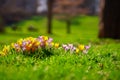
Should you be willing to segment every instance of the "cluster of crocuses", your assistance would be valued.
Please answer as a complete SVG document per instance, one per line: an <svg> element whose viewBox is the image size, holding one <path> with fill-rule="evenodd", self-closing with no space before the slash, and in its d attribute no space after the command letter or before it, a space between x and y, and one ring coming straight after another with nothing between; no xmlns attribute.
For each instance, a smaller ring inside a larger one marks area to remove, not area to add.
<svg viewBox="0 0 120 80"><path fill-rule="evenodd" d="M29 37L27 38L18 40L16 43L11 43L11 45L5 46L4 47L2 51L0 51L0 55L5 55L12 49L16 51L17 52L21 52L19 51L26 52L32 52L33 53L39 49L52 48L57 49L55 50L63 48L65 51L65 52L70 51L70 53L79 53L81 50L83 53L87 53L89 48L90 48L90 46L80 45L78 45L78 47L73 46L73 44L68 44L66 45L64 44L60 46L60 44L58 43L54 43L52 38L45 36L40 36L37 38Z"/></svg>
<svg viewBox="0 0 120 80"><path fill-rule="evenodd" d="M70 51L70 53L79 53L81 51L86 54L86 52L87 54L90 47L90 45L83 45L81 44L76 47L72 44L68 44L66 45L62 45L62 46L65 51L65 52Z"/></svg>

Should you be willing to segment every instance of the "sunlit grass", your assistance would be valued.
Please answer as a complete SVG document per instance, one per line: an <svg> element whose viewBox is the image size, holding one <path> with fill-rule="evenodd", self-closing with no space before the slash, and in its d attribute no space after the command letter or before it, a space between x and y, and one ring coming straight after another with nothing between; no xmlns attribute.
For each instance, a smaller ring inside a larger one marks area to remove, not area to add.
<svg viewBox="0 0 120 80"><path fill-rule="evenodd" d="M5 36L4 34L0 34L0 41L1 43L5 43L13 41L22 37L24 38L25 37L31 36L36 37L40 35L47 35L52 37L56 39L56 41L63 42L75 42L79 40L84 41L92 40L96 40L97 39L98 31L98 18L96 17L82 17L76 18L77 23L76 25L74 21L72 25L71 26L71 34L67 34L66 31L66 25L64 21L60 21L55 19L53 21L53 25L52 30L53 34L51 35L47 34L47 30L46 28L47 24L47 20L46 18L42 18L38 17L38 18L27 20L25 20L17 24L17 25L20 29L21 30L14 31L13 32L9 26L6 30ZM26 29L30 26L31 26L31 25L38 29L39 30L35 32L31 32ZM38 19L39 18L41 19ZM35 20L36 19L38 20Z"/></svg>
<svg viewBox="0 0 120 80"><path fill-rule="evenodd" d="M66 26L65 22L56 20L55 18L53 21L53 34L47 34L46 31L47 19L42 17L35 17L29 20L25 20L17 24L21 29L22 30L12 31L8 26L5 34L0 34L0 49L3 47L1 46L5 44L9 44L12 42L16 42L18 39L27 37L31 36L33 37L37 37L40 35L45 35L49 36L53 38L55 42L59 42L60 44L69 43L78 44L76 43L87 44L91 43L91 47L87 55L80 53L80 55L74 54L66 53L63 51L55 50L57 54L58 55L52 55L48 57L42 58L37 58L33 56L29 56L21 54L22 53L13 52L13 53L3 57L2 55L0 58L0 80L119 80L120 78L120 42L119 40L105 39L99 39L97 38L98 32L98 19L97 17L93 17L85 16L86 17L81 17L74 19L78 22L74 22L71 26L71 34L67 34L66 31ZM37 32L29 32L27 29L28 25L29 26L31 25L35 26L38 30Z"/></svg>

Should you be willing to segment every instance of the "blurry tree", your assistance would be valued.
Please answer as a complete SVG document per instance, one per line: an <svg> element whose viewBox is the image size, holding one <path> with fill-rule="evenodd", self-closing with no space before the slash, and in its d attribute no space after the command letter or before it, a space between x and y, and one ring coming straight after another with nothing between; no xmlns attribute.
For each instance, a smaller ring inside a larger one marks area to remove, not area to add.
<svg viewBox="0 0 120 80"><path fill-rule="evenodd" d="M107 38L120 39L120 12L119 7L120 9L120 3L119 5L120 1L119 0L115 1L117 0L101 0L101 2L100 9L101 7L100 19L99 34L99 38Z"/></svg>
<svg viewBox="0 0 120 80"><path fill-rule="evenodd" d="M48 19L47 32L47 33L51 34L52 32L52 16L53 16L52 12L53 8L53 4L54 0L48 0L47 3L48 7L48 11L47 15Z"/></svg>
<svg viewBox="0 0 120 80"><path fill-rule="evenodd" d="M2 13L2 6L5 4L5 0L0 0L0 33L3 32L4 32L4 19Z"/></svg>
<svg viewBox="0 0 120 80"><path fill-rule="evenodd" d="M71 33L71 29L70 28L71 24L71 20L76 16L81 15L79 14L84 14L88 13L88 9L86 8L82 8L81 6L84 2L84 0L55 0L54 8L53 11L56 15L56 18L60 20L64 20L66 23L66 25L67 33Z"/></svg>
<svg viewBox="0 0 120 80"><path fill-rule="evenodd" d="M4 32L4 18L3 20L2 16L0 16L0 33Z"/></svg>
<svg viewBox="0 0 120 80"><path fill-rule="evenodd" d="M37 6L37 0L0 0L0 14L1 18L0 19L1 19L0 23L0 31L4 30L3 29L3 27L1 25L3 25L3 23L8 24L14 23L26 18L30 16L35 15L37 11L36 12Z"/></svg>
<svg viewBox="0 0 120 80"><path fill-rule="evenodd" d="M101 0L84 0L84 5L83 3L82 7L87 7L89 10L89 15L94 15L98 14L98 10L97 12L99 1Z"/></svg>

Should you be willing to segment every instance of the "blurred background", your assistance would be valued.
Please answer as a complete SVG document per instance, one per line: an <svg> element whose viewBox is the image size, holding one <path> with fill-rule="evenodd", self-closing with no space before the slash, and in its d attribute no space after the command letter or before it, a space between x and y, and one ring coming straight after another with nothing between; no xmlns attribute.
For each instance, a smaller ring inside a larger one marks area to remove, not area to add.
<svg viewBox="0 0 120 80"><path fill-rule="evenodd" d="M117 2L113 1L109 2L109 0L0 0L0 44L5 44L16 41L17 39L31 36L34 37L36 37L40 35L47 35L57 39L56 40L56 41L60 41L60 43L65 42L82 42L84 43L92 41L98 41L100 37L101 38L109 38L120 39L119 18L116 13L117 18L112 15L113 10L117 11L115 9L111 9L111 7L114 8L119 8L117 4L119 4ZM110 22L111 19L114 20L113 23L113 24L117 24L112 26L106 24L112 24L112 22ZM109 15L105 17L104 18L105 15ZM118 20L116 23L116 19ZM109 5L106 4L110 3L109 4ZM119 26L115 26L118 25L119 25Z"/></svg>

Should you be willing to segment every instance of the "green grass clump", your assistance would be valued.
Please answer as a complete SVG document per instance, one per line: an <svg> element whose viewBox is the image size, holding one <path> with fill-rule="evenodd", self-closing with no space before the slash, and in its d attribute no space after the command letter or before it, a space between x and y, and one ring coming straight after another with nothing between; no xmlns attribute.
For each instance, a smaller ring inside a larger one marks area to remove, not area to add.
<svg viewBox="0 0 120 80"><path fill-rule="evenodd" d="M100 45L95 45L91 47L88 54L86 56L85 54L77 55L66 54L63 52L58 52L61 54L57 55L53 55L49 57L43 58L42 59L33 57L34 56L27 56L17 53L19 54L12 54L7 56L1 57L0 58L0 64L1 62L0 69L0 75L1 73L0 79L9 80L9 79L16 80L22 79L23 80L40 80L38 79L47 80L45 79L50 80L52 79L57 80L55 79L64 80L69 80L73 79L78 80L82 79L93 80L102 80L106 79L117 80L120 78L120 71L119 73L120 67L120 63L119 65L120 59L120 54L117 52L120 52L119 48L118 48L120 45L116 45L115 49L114 47L113 49L114 44L108 45L105 44L104 46Z"/></svg>
<svg viewBox="0 0 120 80"><path fill-rule="evenodd" d="M86 44L90 43L91 44L91 48L90 48L88 53L84 54L80 53L80 55L75 54L66 53L63 51L56 50L53 52L58 54L56 55L52 55L49 57L40 58L38 57L25 55L15 52L6 56L0 56L0 80L119 80L120 78L120 41L118 40L105 39L101 40L97 38L98 30L98 18L96 17L90 17L86 16L88 17L84 17L76 18L76 19L79 23L80 24L76 24L74 21L71 27L72 29L72 33L70 34L66 34L65 28L65 23L54 19L53 22L53 33L52 35L46 34L46 18L39 18L41 19L34 18L30 20L23 21L18 24L17 25L22 29L19 31L13 31L9 28L7 28L7 30L5 34L0 34L0 49L2 49L4 44L9 44L21 38L30 37L28 36L36 37L40 35L46 35L51 37L54 38L55 42L59 42L60 44L67 43L71 43L76 44L80 43L82 44ZM28 32L27 28L29 24L31 24L38 28L38 32Z"/></svg>

